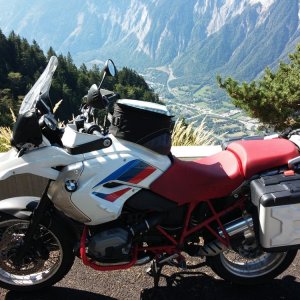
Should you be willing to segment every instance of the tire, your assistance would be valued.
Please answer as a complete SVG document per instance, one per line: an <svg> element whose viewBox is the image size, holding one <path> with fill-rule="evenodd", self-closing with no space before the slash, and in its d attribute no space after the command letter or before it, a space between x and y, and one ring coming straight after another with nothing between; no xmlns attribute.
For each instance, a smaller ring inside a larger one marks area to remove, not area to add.
<svg viewBox="0 0 300 300"><path fill-rule="evenodd" d="M39 225L39 232L34 236L32 245L22 261L20 266L16 266L14 262L14 258L18 248L22 243L29 221L17 219L0 213L0 287L10 290L21 291L32 291L51 286L62 279L69 271L73 264L74 260L73 248L71 241L65 238L70 236L69 232L64 227L59 220L53 219L50 226Z"/></svg>
<svg viewBox="0 0 300 300"><path fill-rule="evenodd" d="M297 250L289 250L285 252L267 253L261 250L258 252L260 253L253 258L245 258L235 251L231 250L227 250L216 256L207 257L207 263L216 274L225 280L235 284L244 285L254 285L266 283L279 275L288 268L293 261L297 253Z"/></svg>

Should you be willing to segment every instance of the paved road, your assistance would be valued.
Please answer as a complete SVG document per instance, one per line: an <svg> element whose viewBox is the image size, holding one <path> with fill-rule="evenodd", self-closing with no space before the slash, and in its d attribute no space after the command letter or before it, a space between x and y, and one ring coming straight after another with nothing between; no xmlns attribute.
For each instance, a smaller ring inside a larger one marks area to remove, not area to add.
<svg viewBox="0 0 300 300"><path fill-rule="evenodd" d="M176 269L168 267L163 272L167 277L167 282L165 278L161 279L161 287L155 295L154 293L152 278L148 276L145 272L148 266L136 267L129 270L110 272L97 272L81 265L81 261L77 260L69 274L59 283L55 286L46 290L35 293L25 294L7 291L0 288L0 300L51 300L55 299L72 300L131 299L132 300L139 299L142 293L146 299L185 299L218 300L216 299L229 300L300 300L300 253L294 262L287 271L283 273L280 277L265 285L248 287L238 287L227 283L215 276L213 272L206 267L192 273L180 272Z"/></svg>

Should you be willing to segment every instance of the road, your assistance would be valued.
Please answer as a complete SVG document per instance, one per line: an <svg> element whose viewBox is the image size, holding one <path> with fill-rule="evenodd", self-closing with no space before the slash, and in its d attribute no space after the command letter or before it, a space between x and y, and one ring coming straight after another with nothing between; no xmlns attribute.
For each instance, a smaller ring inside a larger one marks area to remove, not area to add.
<svg viewBox="0 0 300 300"><path fill-rule="evenodd" d="M300 255L299 253L293 264L278 278L273 280L268 284L257 286L243 287L231 285L218 278L211 270L206 267L192 272L180 272L176 269L170 267L166 267L163 272L167 277L161 279L161 287L155 291L152 287L153 283L151 277L146 274L146 270L149 265L133 268L129 270L109 272L98 272L81 265L81 262L77 259L73 267L67 276L55 286L46 290L28 294L12 292L0 289L0 300L51 300L56 299L71 300L100 300L117 299L122 300L128 299L132 300L139 299L143 295L144 299L182 299L191 300L195 299L208 300L300 300Z"/></svg>

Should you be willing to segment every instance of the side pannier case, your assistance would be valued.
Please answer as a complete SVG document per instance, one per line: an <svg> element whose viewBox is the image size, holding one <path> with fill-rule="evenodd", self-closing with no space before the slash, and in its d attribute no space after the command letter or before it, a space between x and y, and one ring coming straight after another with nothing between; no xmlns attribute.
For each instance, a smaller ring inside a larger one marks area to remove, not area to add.
<svg viewBox="0 0 300 300"><path fill-rule="evenodd" d="M136 143L148 148L162 155L167 155L170 153L171 145L171 136L174 123L172 119L172 116L165 106L160 104L136 100L122 99L116 102L114 106L114 110L111 121L111 125L109 130L115 137Z"/></svg>
<svg viewBox="0 0 300 300"><path fill-rule="evenodd" d="M287 247L294 246L300 248L300 174L295 174L290 176L286 176L283 174L279 174L275 175L262 177L251 182L251 193L252 203L258 208L259 220L260 242L265 249L276 250L280 251Z"/></svg>

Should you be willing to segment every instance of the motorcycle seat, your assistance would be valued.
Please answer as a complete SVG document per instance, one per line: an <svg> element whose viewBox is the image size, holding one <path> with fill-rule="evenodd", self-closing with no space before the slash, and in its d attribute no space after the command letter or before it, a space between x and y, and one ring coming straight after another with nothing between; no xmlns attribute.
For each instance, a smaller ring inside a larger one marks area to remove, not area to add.
<svg viewBox="0 0 300 300"><path fill-rule="evenodd" d="M287 164L289 160L299 155L299 152L294 144L288 140L276 138L277 139L261 140L244 140L233 142L228 145L227 150L233 153L237 157L240 162L242 172L245 179L249 179L254 175L267 170L277 167L282 166Z"/></svg>
<svg viewBox="0 0 300 300"><path fill-rule="evenodd" d="M288 160L299 155L297 148L292 142L282 139L274 139L270 140L249 140L233 142L225 150L211 156L192 161L185 161L175 158L170 168L150 185L150 189L154 192L162 196L176 202L180 205L194 201L200 201L228 196L246 180L250 178L254 175L267 170L287 164Z"/></svg>
<svg viewBox="0 0 300 300"><path fill-rule="evenodd" d="M185 161L175 158L170 168L161 176L151 184L150 189L154 192L171 200L176 202L180 205L186 203L194 201L198 201L226 196L239 186L244 181L244 177L240 169L239 161L234 154L228 151L223 151L214 155L194 161Z"/></svg>

